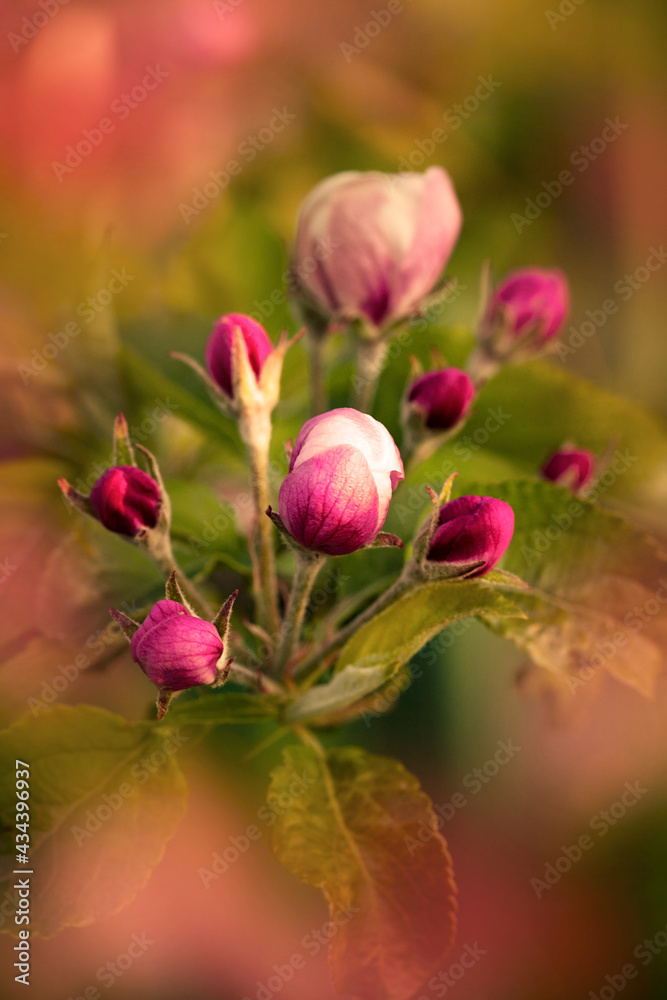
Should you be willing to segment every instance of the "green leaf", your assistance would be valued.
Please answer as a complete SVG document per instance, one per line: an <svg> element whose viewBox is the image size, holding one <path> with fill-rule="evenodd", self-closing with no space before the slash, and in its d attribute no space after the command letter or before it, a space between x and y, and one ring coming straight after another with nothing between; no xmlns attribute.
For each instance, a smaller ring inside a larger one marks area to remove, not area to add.
<svg viewBox="0 0 667 1000"><path fill-rule="evenodd" d="M562 607L562 601L551 606L545 601L545 613L532 622L503 621L486 623L526 652L535 666L550 671L550 679L543 678L545 686L554 688L563 695L572 695L583 689L592 696L605 671L648 698L653 696L657 679L663 668L663 658L659 644L646 632L641 632L642 625L629 627L627 615L636 600L640 606L653 598L653 593L624 578L608 576L592 582L588 587L578 589L556 620L549 620L549 609Z"/></svg>
<svg viewBox="0 0 667 1000"><path fill-rule="evenodd" d="M500 618L507 616L526 617L513 595L480 580L464 581L439 581L419 585L401 596L356 633L344 647L337 663L335 677L327 683L311 688L296 698L285 714L286 722L316 721L323 724L378 689L430 639L459 618L492 614Z"/></svg>
<svg viewBox="0 0 667 1000"><path fill-rule="evenodd" d="M510 503L515 513L515 534L502 564L532 585L530 620L496 622L491 615L486 623L525 650L536 665L551 670L571 692L604 669L647 696L651 694L663 663L658 641L659 631L665 628L665 609L655 596L667 575L667 561L655 542L614 513L550 483L530 480L516 480L498 484L472 484L470 492L495 497ZM645 606L653 609L644 622L635 612ZM525 608L525 599L517 595L517 602Z"/></svg>
<svg viewBox="0 0 667 1000"><path fill-rule="evenodd" d="M667 570L667 561L655 542L617 514L599 506L594 501L575 496L566 489L544 481L521 479L493 484L466 484L465 492L496 497L509 503L515 511L515 529L512 542L502 564L505 569L515 573L534 586L545 586L567 593L573 581L583 581L605 572L636 577L650 584ZM454 492L459 496L463 490L457 482Z"/></svg>
<svg viewBox="0 0 667 1000"><path fill-rule="evenodd" d="M424 482L438 489L449 475L458 470L465 494L473 492L469 487L470 479L499 481L515 476L537 475L545 460L568 440L601 456L612 445L616 454L607 477L598 487L597 497L604 502L609 498L631 498L667 458L667 435L658 420L639 405L610 393L563 370L558 363L534 362L506 367L481 388L469 418L460 432L427 460L410 469L405 481L399 485L384 528L404 536L417 523L427 506Z"/></svg>
<svg viewBox="0 0 667 1000"><path fill-rule="evenodd" d="M424 645L447 626L460 618L478 616L484 613L523 618L525 614L517 603L515 596L486 583L481 579L464 581L439 581L420 585L404 594L363 627L351 638L343 649L337 665L338 672L349 664L364 667L391 664L398 666L406 662Z"/></svg>
<svg viewBox="0 0 667 1000"><path fill-rule="evenodd" d="M394 664L361 667L349 664L328 683L317 686L307 691L295 700L285 713L286 723L305 722L322 718L334 713L343 710L379 688L395 670Z"/></svg>
<svg viewBox="0 0 667 1000"><path fill-rule="evenodd" d="M185 702L175 701L164 721L165 727L184 724L205 725L255 723L278 719L282 700L274 695L227 692L214 693L210 692Z"/></svg>
<svg viewBox="0 0 667 1000"><path fill-rule="evenodd" d="M56 707L36 717L26 716L0 734L0 820L4 828L12 830L4 839L0 873L2 897L13 884L14 857L8 853L13 843L16 799L15 784L15 759L30 764L30 868L36 873L31 881L31 933L49 937L65 927L86 925L115 913L129 902L144 885L153 867L161 860L165 845L185 811L186 785L176 757L187 738L173 727L156 727L150 723L131 723L110 712L84 705ZM17 931L12 919L3 929Z"/></svg>
<svg viewBox="0 0 667 1000"><path fill-rule="evenodd" d="M407 1000L439 966L454 936L456 905L451 862L444 839L437 832L437 820L428 797L421 791L418 782L400 763L351 747L332 749L324 755L311 748L298 746L285 749L282 765L273 771L268 804L275 802L277 819L271 842L279 861L300 880L323 890L336 931L330 942L330 966L335 990L368 1000Z"/></svg>
<svg viewBox="0 0 667 1000"><path fill-rule="evenodd" d="M458 438L462 443L468 436L473 444L482 443L485 449L509 458L521 468L537 472L547 457L568 439L601 455L612 441L621 452L628 450L632 460L629 467L610 488L610 495L629 495L638 483L650 476L658 463L667 457L667 437L659 422L642 407L575 376L558 364L536 361L526 364L506 367L482 388L475 403L473 415ZM491 412L500 408L507 418L486 426Z"/></svg>

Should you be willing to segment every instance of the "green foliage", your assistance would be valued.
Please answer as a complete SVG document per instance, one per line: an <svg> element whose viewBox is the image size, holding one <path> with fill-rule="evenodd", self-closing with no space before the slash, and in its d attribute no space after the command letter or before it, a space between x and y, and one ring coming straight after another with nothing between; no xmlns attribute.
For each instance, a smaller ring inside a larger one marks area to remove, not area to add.
<svg viewBox="0 0 667 1000"><path fill-rule="evenodd" d="M343 649L337 667L338 672L351 663L359 667L381 664L399 666L408 661L416 652L445 627L460 618L474 616L484 613L493 613L499 616L524 617L524 613L516 602L515 597L480 579L467 581L440 581L423 584L401 596L354 635Z"/></svg>
<svg viewBox="0 0 667 1000"><path fill-rule="evenodd" d="M418 585L399 597L358 631L343 648L336 667L336 674L329 683L312 688L299 696L286 712L285 718L287 722L335 721L337 713L348 714L346 710L366 696L379 689L432 638L454 621L464 617L492 615L500 620L525 617L525 613L517 603L514 596L483 580L457 581L439 581Z"/></svg>
<svg viewBox="0 0 667 1000"><path fill-rule="evenodd" d="M0 893L10 892L14 881L12 849L15 819L15 759L30 763L30 863L36 874L31 881L31 933L49 937L64 927L83 926L112 914L130 901L147 880L153 867L161 860L165 846L185 810L186 786L177 758L188 737L173 727L156 727L149 723L131 723L109 712L83 705L74 707L58 706L36 717L26 716L0 734L0 818L4 830ZM17 928L11 919L3 929L16 933Z"/></svg>
<svg viewBox="0 0 667 1000"><path fill-rule="evenodd" d="M555 361L551 364L537 361L527 364L506 367L483 387L476 401L473 414L461 435L475 439L475 431L483 431L490 411L500 407L508 416L499 429L490 431L485 448L510 459L520 468L537 471L548 456L568 440L602 455L611 445L618 451L629 456L628 468L616 477L608 492L609 496L627 496L634 492L638 484L653 473L657 463L667 457L667 437L659 422L642 407L571 374Z"/></svg>
<svg viewBox="0 0 667 1000"><path fill-rule="evenodd" d="M573 694L583 681L587 683L603 668L645 695L652 695L656 677L662 668L662 656L656 641L658 630L664 627L664 612L645 623L632 611L654 596L662 577L667 575L667 561L653 541L616 514L547 482L518 479L498 484L466 484L466 491L494 496L511 504L516 515L515 535L502 565L532 585L530 619L522 622L502 620L492 614L485 622L526 651L537 666L548 668Z"/></svg>
<svg viewBox="0 0 667 1000"><path fill-rule="evenodd" d="M428 797L420 790L417 780L396 761L372 755L356 747L335 748L324 755L307 746L286 748L283 763L273 772L268 802L276 801L278 816L272 839L273 851L284 866L301 880L323 891L337 930L330 943L330 966L336 990L369 1000L407 1000L438 966L451 944L455 926L456 905L451 863L444 839L437 832L437 820Z"/></svg>
<svg viewBox="0 0 667 1000"><path fill-rule="evenodd" d="M505 367L481 388L470 417L460 432L427 460L410 469L404 483L399 486L385 528L404 536L413 528L428 503L422 486L426 482L437 488L455 471L459 472L459 490L470 494L469 480L503 479L513 476L537 475L545 459L568 440L601 456L611 447L617 459L598 489L599 500L630 497L655 471L657 465L667 457L667 437L659 422L639 405L613 395L553 364L537 361L531 363Z"/></svg>
<svg viewBox="0 0 667 1000"><path fill-rule="evenodd" d="M175 701L162 725L166 728L182 725L210 725L252 723L269 721L278 719L282 699L274 695L252 694L225 691L219 692L208 691L200 693L198 697L184 701Z"/></svg>
<svg viewBox="0 0 667 1000"><path fill-rule="evenodd" d="M371 666L357 666L349 663L327 683L315 687L298 696L285 712L285 721L289 723L307 723L327 720L331 715L345 710L379 688L394 671L394 664L381 663Z"/></svg>

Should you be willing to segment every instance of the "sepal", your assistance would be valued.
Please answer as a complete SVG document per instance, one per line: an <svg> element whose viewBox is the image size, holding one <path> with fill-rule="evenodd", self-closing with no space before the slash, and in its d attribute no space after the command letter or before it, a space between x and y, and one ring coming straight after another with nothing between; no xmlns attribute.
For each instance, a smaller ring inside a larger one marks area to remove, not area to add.
<svg viewBox="0 0 667 1000"><path fill-rule="evenodd" d="M364 548L368 549L377 548L392 547L403 548L403 540L398 536L388 532L380 531L372 541L367 544Z"/></svg>
<svg viewBox="0 0 667 1000"><path fill-rule="evenodd" d="M190 614L195 615L195 611L186 598L181 588L176 576L176 571L173 570L166 582L165 593L166 591L166 598L180 604L185 607Z"/></svg>
<svg viewBox="0 0 667 1000"><path fill-rule="evenodd" d="M213 623L217 630L225 646L227 645L229 635L231 614L237 597L239 592L237 588L223 604L213 620Z"/></svg>
<svg viewBox="0 0 667 1000"><path fill-rule="evenodd" d="M305 326L290 339L285 331L281 333L278 343L266 359L260 373L258 383L264 399L265 404L269 410L273 410L279 401L280 395L280 383L284 359L287 351L302 339L307 331Z"/></svg>
<svg viewBox="0 0 667 1000"><path fill-rule="evenodd" d="M171 523L171 502L165 487L157 459L145 446L137 443L136 447L146 459L152 477L158 485L160 497L160 512L158 521L155 528L145 530L136 536L136 541L145 546L152 555L161 551L165 545L170 546L169 538Z"/></svg>
<svg viewBox="0 0 667 1000"><path fill-rule="evenodd" d="M121 629L128 641L131 641L134 635L141 625L122 612L114 608L108 608L109 612Z"/></svg>
<svg viewBox="0 0 667 1000"><path fill-rule="evenodd" d="M76 510L97 520L96 514L90 501L89 497L82 494L69 484L67 480L61 477L57 482L65 500Z"/></svg>
<svg viewBox="0 0 667 1000"><path fill-rule="evenodd" d="M134 449L131 442L128 425L123 413L119 413L116 417L114 422L113 439L112 464L115 466L137 466Z"/></svg>

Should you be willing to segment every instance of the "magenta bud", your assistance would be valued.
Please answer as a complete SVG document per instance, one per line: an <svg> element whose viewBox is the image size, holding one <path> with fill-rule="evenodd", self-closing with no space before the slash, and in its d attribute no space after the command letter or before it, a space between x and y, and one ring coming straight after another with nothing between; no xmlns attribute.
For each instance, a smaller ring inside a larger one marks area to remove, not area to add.
<svg viewBox="0 0 667 1000"><path fill-rule="evenodd" d="M347 171L328 177L315 186L302 204L297 225L293 265L296 278L324 313L350 318L361 317L381 328L416 311L438 281L457 241L462 221L461 209L450 177L441 167L434 166L421 173L384 174L379 172Z"/></svg>
<svg viewBox="0 0 667 1000"><path fill-rule="evenodd" d="M456 368L447 368L429 372L416 379L408 393L408 402L421 409L425 426L432 430L448 430L456 426L469 410L476 393L475 388L468 374Z"/></svg>
<svg viewBox="0 0 667 1000"><path fill-rule="evenodd" d="M218 663L223 653L224 644L214 624L194 616L181 603L165 599L157 602L131 639L131 650L133 658L152 682L159 688L180 691L194 686L212 684L218 678Z"/></svg>
<svg viewBox="0 0 667 1000"><path fill-rule="evenodd" d="M588 483L593 474L595 457L592 452L582 449L563 449L554 453L543 466L541 472L544 478L557 484L565 485L575 490L581 489Z"/></svg>
<svg viewBox="0 0 667 1000"><path fill-rule="evenodd" d="M330 555L343 555L359 549L374 539L384 523L393 491L404 475L401 458L393 439L384 426L372 417L351 408L340 408L307 420L297 437L291 457L289 473L281 487L279 497L279 514L287 530L302 547Z"/></svg>
<svg viewBox="0 0 667 1000"><path fill-rule="evenodd" d="M482 325L483 335L498 333L514 338L528 337L535 348L540 347L557 335L569 311L569 291L566 276L558 269L523 268L513 271L496 287L488 303Z"/></svg>
<svg viewBox="0 0 667 1000"><path fill-rule="evenodd" d="M106 471L94 485L90 495L90 502L98 519L107 529L123 535L134 537L144 529L152 529L157 525L160 513L161 503L160 490L156 481L145 472L135 466L114 466Z"/></svg>
<svg viewBox="0 0 667 1000"><path fill-rule="evenodd" d="M227 396L233 398L232 348L234 327L238 327L242 334L251 367L257 379L266 359L274 348L263 326L248 315L234 313L224 315L217 320L207 343L205 353L206 365L211 376Z"/></svg>
<svg viewBox="0 0 667 1000"><path fill-rule="evenodd" d="M480 576L490 571L500 559L510 544L514 529L514 513L511 506L503 501L489 497L463 496L446 503L439 511L438 525L432 537L427 556L428 561L457 565L480 561L484 564L467 575L473 577Z"/></svg>

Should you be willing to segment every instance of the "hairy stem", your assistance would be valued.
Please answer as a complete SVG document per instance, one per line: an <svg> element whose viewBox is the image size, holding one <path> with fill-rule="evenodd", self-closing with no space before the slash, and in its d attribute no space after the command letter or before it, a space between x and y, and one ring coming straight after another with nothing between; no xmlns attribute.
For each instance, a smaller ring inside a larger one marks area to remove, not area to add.
<svg viewBox="0 0 667 1000"><path fill-rule="evenodd" d="M230 668L229 679L241 683L259 690L261 693L285 695L285 689L278 683L259 671L255 671L243 665L234 662Z"/></svg>
<svg viewBox="0 0 667 1000"><path fill-rule="evenodd" d="M296 552L295 557L295 572L288 606L282 628L282 632L274 660L274 670L278 673L283 673L293 654L298 643L305 614L313 585L319 571L325 560L323 556L316 553Z"/></svg>
<svg viewBox="0 0 667 1000"><path fill-rule="evenodd" d="M321 661L342 647L355 632L388 606L413 585L417 578L413 571L413 564L408 563L403 572L391 587L363 612L337 633L335 637L315 650L300 662L296 664L292 673L293 677L320 665Z"/></svg>
<svg viewBox="0 0 667 1000"><path fill-rule="evenodd" d="M324 347L325 335L317 330L308 330L306 342L309 361L309 372L311 407L311 415L315 416L325 412L327 407L326 386L324 371Z"/></svg>
<svg viewBox="0 0 667 1000"><path fill-rule="evenodd" d="M240 419L239 429L247 449L251 471L251 478L254 506L254 519L251 550L253 555L253 587L260 625L272 636L279 630L278 591L275 557L273 525L265 512L270 503L269 484L269 449L271 437L271 418L267 411L255 410Z"/></svg>
<svg viewBox="0 0 667 1000"><path fill-rule="evenodd" d="M356 360L357 358L356 375L354 384L353 405L356 409L365 412L370 412L388 348L387 341L380 339L371 340L359 338L357 342Z"/></svg>

